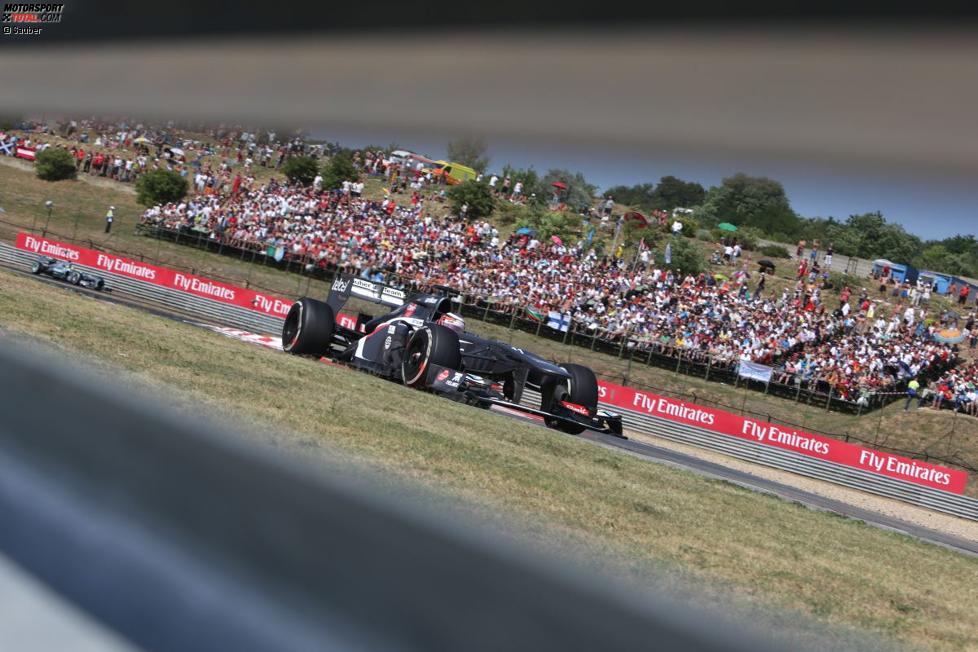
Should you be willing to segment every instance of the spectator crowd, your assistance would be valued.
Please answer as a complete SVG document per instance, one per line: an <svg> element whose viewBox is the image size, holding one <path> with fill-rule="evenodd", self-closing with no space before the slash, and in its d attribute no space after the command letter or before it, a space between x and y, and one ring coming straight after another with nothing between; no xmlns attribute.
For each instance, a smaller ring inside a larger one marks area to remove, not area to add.
<svg viewBox="0 0 978 652"><path fill-rule="evenodd" d="M647 256L631 261L599 255L587 242L565 243L559 239L539 240L532 234L502 236L489 222L432 216L423 197L415 191L409 205L367 200L350 190L356 183L331 191L272 183L257 187L246 185L229 194L200 193L180 203L154 207L143 215L145 224L196 232L224 244L401 285L448 284L470 299L489 300L496 310L569 315L573 331L693 360L732 365L741 360L773 365L777 381L831 390L838 397L858 402L905 379L938 372L953 361L952 346L932 340L935 325L926 323L923 309L910 305L885 317L865 292L851 304L848 288L837 305L823 297L822 281L809 275L798 279L793 288L764 292L764 278L753 288L745 263L728 278L667 268Z"/></svg>

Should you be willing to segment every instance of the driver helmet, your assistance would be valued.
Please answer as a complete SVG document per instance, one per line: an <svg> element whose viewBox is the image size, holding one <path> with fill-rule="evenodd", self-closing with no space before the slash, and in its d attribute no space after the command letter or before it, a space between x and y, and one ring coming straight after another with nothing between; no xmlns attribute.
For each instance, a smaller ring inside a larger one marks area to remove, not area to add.
<svg viewBox="0 0 978 652"><path fill-rule="evenodd" d="M449 312L444 314L436 320L438 324L452 330L458 334L462 334L465 329L465 323L463 318L458 314Z"/></svg>

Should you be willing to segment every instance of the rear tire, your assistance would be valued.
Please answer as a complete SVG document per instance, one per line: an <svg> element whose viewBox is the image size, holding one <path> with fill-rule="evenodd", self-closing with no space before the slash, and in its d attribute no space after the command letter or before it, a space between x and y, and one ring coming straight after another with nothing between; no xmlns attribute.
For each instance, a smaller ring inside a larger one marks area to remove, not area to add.
<svg viewBox="0 0 978 652"><path fill-rule="evenodd" d="M428 386L432 365L438 365L457 370L461 370L461 355L458 335L446 327L435 324L431 324L414 332L406 344L401 366L402 378L405 385L417 388L424 388Z"/></svg>
<svg viewBox="0 0 978 652"><path fill-rule="evenodd" d="M597 410L598 398L598 388L596 376L591 369L582 365L572 364L566 364L561 367L571 375L569 379L550 378L541 385L541 410L551 412L562 399L583 406L594 412ZM588 428L583 425L570 423L557 419L545 418L546 426L571 434L579 434Z"/></svg>
<svg viewBox="0 0 978 652"><path fill-rule="evenodd" d="M313 355L320 358L330 352L335 324L335 316L331 307L323 302L304 297L292 304L283 326L282 345L285 352L297 355Z"/></svg>
<svg viewBox="0 0 978 652"><path fill-rule="evenodd" d="M100 279L98 279L96 283L95 288L97 291L102 291L104 288L104 280Z"/></svg>

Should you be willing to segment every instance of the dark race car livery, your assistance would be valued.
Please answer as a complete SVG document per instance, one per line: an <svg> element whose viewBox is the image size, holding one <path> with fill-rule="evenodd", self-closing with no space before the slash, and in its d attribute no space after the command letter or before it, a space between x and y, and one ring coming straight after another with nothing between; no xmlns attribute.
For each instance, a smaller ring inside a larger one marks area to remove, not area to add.
<svg viewBox="0 0 978 652"><path fill-rule="evenodd" d="M621 417L598 408L598 385L592 369L576 364L555 364L523 349L498 341L486 339L464 330L464 320L453 311L454 301L448 288L440 288L435 292L408 295L399 289L363 279L344 276L335 279L325 302L303 297L291 307L283 327L282 344L285 352L333 359L418 389L427 389L445 397L486 408L495 405L543 417L547 426L574 434L590 429L622 436ZM359 314L355 329L336 323L336 316L351 297L387 306L392 310L378 317ZM525 387L541 393L539 409L520 404Z"/></svg>
<svg viewBox="0 0 978 652"><path fill-rule="evenodd" d="M73 267L72 263L58 259L42 256L31 264L31 274L44 274L71 284L97 290L104 289L104 279L100 277Z"/></svg>

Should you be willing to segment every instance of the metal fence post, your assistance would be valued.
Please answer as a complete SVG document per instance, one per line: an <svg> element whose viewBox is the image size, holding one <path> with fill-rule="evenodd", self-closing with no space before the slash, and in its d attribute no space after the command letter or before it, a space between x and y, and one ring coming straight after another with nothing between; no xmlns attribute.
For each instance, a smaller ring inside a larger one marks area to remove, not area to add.
<svg viewBox="0 0 978 652"><path fill-rule="evenodd" d="M834 389L830 386L829 392L827 397L825 411L828 412L830 408L832 394Z"/></svg>
<svg viewBox="0 0 978 652"><path fill-rule="evenodd" d="M712 353L708 353L708 360L705 375L704 380L708 381L712 365Z"/></svg>
<svg viewBox="0 0 978 652"><path fill-rule="evenodd" d="M681 365L682 357L682 350L678 351L676 370L675 368L675 373L679 373Z"/></svg>

